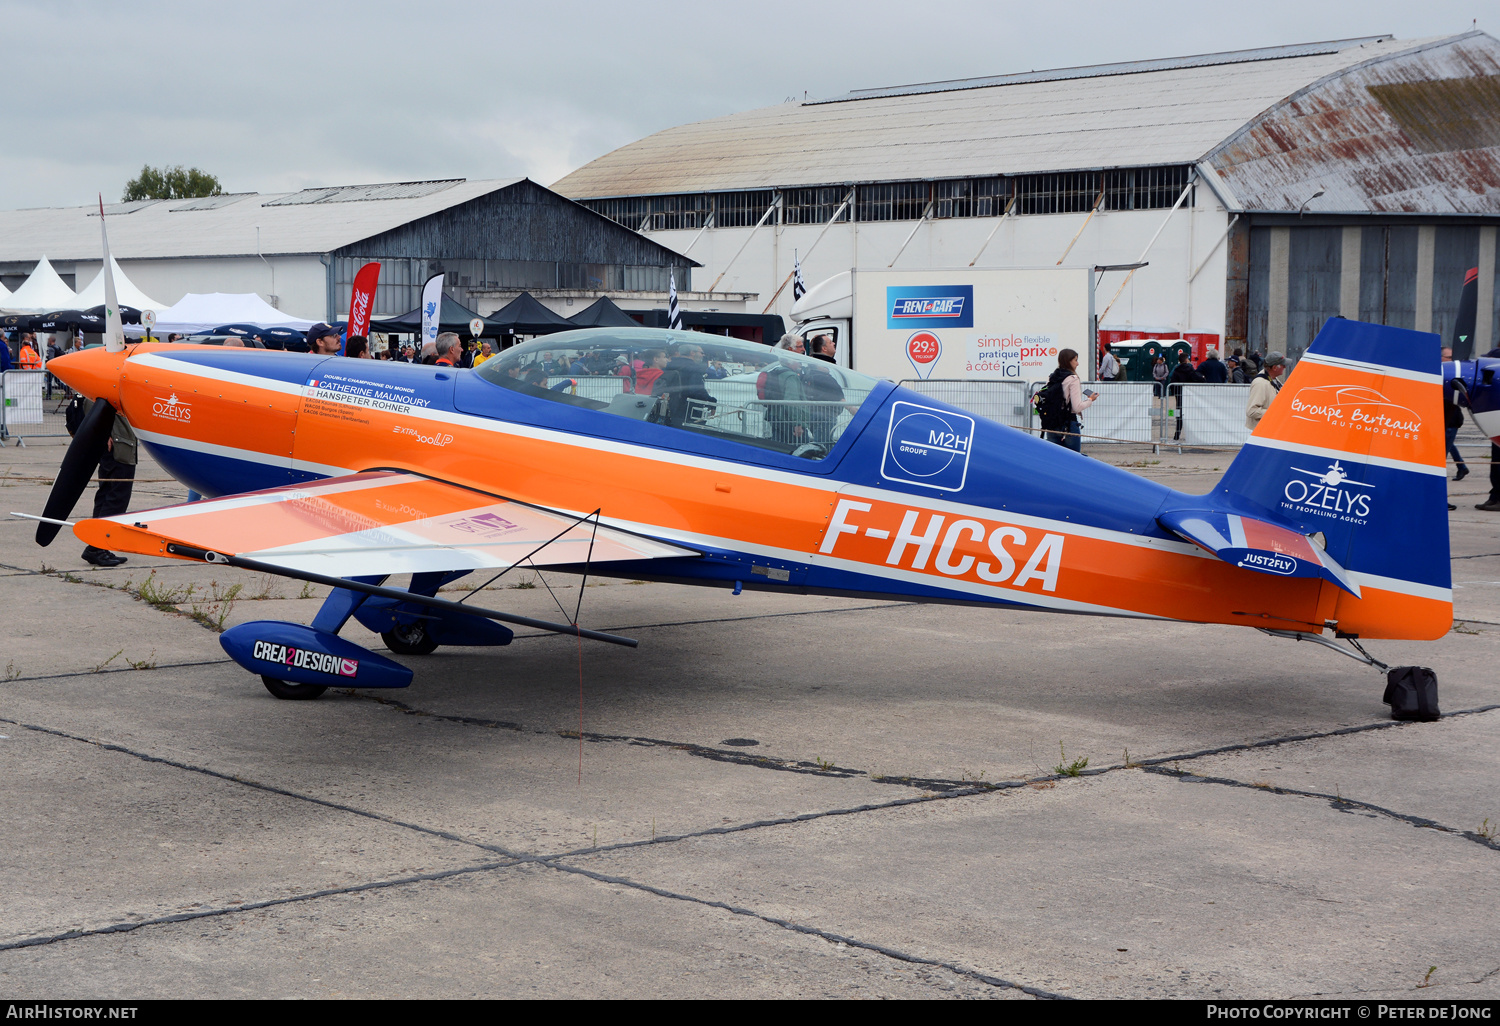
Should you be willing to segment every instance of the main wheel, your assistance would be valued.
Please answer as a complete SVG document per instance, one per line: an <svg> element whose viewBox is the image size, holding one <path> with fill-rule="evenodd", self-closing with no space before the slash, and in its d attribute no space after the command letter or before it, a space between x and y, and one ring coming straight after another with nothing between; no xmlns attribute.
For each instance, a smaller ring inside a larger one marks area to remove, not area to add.
<svg viewBox="0 0 1500 1026"><path fill-rule="evenodd" d="M382 633L381 637L389 650L395 653L405 655L423 655L431 653L438 647L438 643L428 632L424 622L419 620L407 625L398 624L390 631Z"/></svg>
<svg viewBox="0 0 1500 1026"><path fill-rule="evenodd" d="M295 684L262 674L262 680L266 688L274 697L284 700L308 700L317 698L326 690L326 686L307 684Z"/></svg>

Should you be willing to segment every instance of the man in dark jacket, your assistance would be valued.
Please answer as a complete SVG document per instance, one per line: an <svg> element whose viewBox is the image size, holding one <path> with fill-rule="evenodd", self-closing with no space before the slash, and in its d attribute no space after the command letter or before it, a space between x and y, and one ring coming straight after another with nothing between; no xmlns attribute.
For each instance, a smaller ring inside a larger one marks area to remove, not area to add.
<svg viewBox="0 0 1500 1026"><path fill-rule="evenodd" d="M1209 383L1221 384L1228 382L1228 371L1226 365L1220 360L1217 350L1209 350L1206 358L1197 368L1204 382Z"/></svg>
<svg viewBox="0 0 1500 1026"><path fill-rule="evenodd" d="M1194 369L1186 353L1179 355L1179 360L1170 377L1169 392L1175 400L1176 423L1174 435L1174 440L1180 440L1183 420L1183 409L1182 388L1183 384L1204 383L1204 376Z"/></svg>
<svg viewBox="0 0 1500 1026"><path fill-rule="evenodd" d="M698 343L681 343L676 348L676 352L653 385L652 394L667 396L667 407L663 421L674 426L681 426L685 423L701 423L716 402L705 386L705 356L703 348Z"/></svg>

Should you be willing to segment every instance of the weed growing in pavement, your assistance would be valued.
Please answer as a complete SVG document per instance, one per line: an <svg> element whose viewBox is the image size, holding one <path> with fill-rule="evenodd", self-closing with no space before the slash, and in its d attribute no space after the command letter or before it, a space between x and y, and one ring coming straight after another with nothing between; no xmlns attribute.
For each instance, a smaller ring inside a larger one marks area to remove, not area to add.
<svg viewBox="0 0 1500 1026"><path fill-rule="evenodd" d="M1061 776L1078 777L1087 766L1089 761L1087 757L1075 758L1072 762L1067 761L1063 742L1059 741L1061 759L1060 763L1053 768L1053 772Z"/></svg>
<svg viewBox="0 0 1500 1026"><path fill-rule="evenodd" d="M816 755L814 761L821 771L830 771L834 766L834 762L826 760Z"/></svg>
<svg viewBox="0 0 1500 1026"><path fill-rule="evenodd" d="M1493 840L1496 833L1496 826L1492 824L1490 818L1485 818L1478 830L1476 832L1479 836L1487 840Z"/></svg>
<svg viewBox="0 0 1500 1026"><path fill-rule="evenodd" d="M1269 790L1273 788L1273 784L1268 780L1261 780L1252 782L1252 786L1261 789Z"/></svg>
<svg viewBox="0 0 1500 1026"><path fill-rule="evenodd" d="M107 659L94 667L91 672L96 673L102 672L107 666L123 653L123 647Z"/></svg>
<svg viewBox="0 0 1500 1026"><path fill-rule="evenodd" d="M536 585L534 581L524 580L511 585L510 589L524 590L535 589Z"/></svg>
<svg viewBox="0 0 1500 1026"><path fill-rule="evenodd" d="M260 582L260 590L254 593L240 596L243 600L256 601L279 599L284 597L280 587L280 580L271 574L264 574Z"/></svg>
<svg viewBox="0 0 1500 1026"><path fill-rule="evenodd" d="M1415 986L1418 988L1426 988L1432 986L1432 977L1438 967L1434 965L1429 967L1422 981Z"/></svg>
<svg viewBox="0 0 1500 1026"><path fill-rule="evenodd" d="M986 777L986 771L975 772L971 771L961 771L961 781L966 782L984 782Z"/></svg>
<svg viewBox="0 0 1500 1026"><path fill-rule="evenodd" d="M1128 769L1141 768L1141 763L1137 761L1133 762L1129 755L1128 748L1125 748L1123 758L1124 764L1124 768Z"/></svg>
<svg viewBox="0 0 1500 1026"><path fill-rule="evenodd" d="M303 586L297 597L300 599L306 599L314 597L313 586L312 582L304 582Z"/></svg>
<svg viewBox="0 0 1500 1026"><path fill-rule="evenodd" d="M157 579L157 571L153 570L134 593L137 598L160 611L169 612L178 612L177 605L190 600L196 585L190 584L185 587L167 586Z"/></svg>
<svg viewBox="0 0 1500 1026"><path fill-rule="evenodd" d="M210 594L205 601L192 603L189 616L204 626L219 633L224 631L226 622L244 585L237 583L221 591L217 581L212 581L210 585Z"/></svg>
<svg viewBox="0 0 1500 1026"><path fill-rule="evenodd" d="M154 648L145 660L132 660L127 657L126 662L135 670L143 670L154 669L156 666L156 652Z"/></svg>
<svg viewBox="0 0 1500 1026"><path fill-rule="evenodd" d="M22 675L22 671L16 667L13 660L7 663L4 674L4 681L12 681L18 679Z"/></svg>
<svg viewBox="0 0 1500 1026"><path fill-rule="evenodd" d="M1481 632L1471 628L1464 621L1455 621L1451 629L1455 633L1474 635L1478 636Z"/></svg>

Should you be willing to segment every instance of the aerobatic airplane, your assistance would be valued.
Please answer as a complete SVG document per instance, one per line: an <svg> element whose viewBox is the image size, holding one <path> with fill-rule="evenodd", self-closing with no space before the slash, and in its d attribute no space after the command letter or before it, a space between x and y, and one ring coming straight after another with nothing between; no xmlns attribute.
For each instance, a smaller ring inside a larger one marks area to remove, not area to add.
<svg viewBox="0 0 1500 1026"><path fill-rule="evenodd" d="M223 648L279 698L314 698L327 687L406 687L412 670L337 635L352 616L399 654L421 654L441 645L507 645L515 623L632 646L630 639L479 607L438 597L438 587L477 571L481 582L514 565L732 589L849 595L1240 625L1326 645L1383 669L1359 647L1363 639L1440 639L1452 625L1439 337L1334 318L1320 333L1214 491L1191 496L893 384L749 341L645 328L603 328L560 333L508 349L472 370L280 352L119 341L51 361L48 369L95 403L68 451L37 536L46 545L63 525L98 548L236 566L334 586L311 625L257 621L224 632ZM205 500L103 519L66 521L122 413L157 463ZM1484 394L1500 360L1476 362L1470 396ZM704 379L709 362L725 364L727 377Z"/></svg>

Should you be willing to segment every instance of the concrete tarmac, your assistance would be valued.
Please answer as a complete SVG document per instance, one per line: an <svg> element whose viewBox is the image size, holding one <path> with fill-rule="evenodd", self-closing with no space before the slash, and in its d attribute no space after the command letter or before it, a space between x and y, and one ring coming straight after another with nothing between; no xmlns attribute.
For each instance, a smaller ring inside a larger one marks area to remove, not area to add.
<svg viewBox="0 0 1500 1026"><path fill-rule="evenodd" d="M1239 629L594 581L583 591L583 624L640 638L632 651L525 631L506 649L447 649L407 659L417 677L403 692L331 690L316 702L279 702L221 652L218 629L253 619L309 620L327 590L228 569L136 558L115 571L87 567L69 535L43 550L9 510L40 511L66 439L39 439L0 451L0 879L0 992L15 998L276 997L1338 997L1460 1000L1500 997L1500 940L1492 926L1500 885L1500 516L1474 510L1487 491L1486 467L1450 489L1456 626L1441 642L1370 642L1378 659L1436 668L1445 720L1395 725L1380 701L1384 676L1328 651ZM1190 492L1208 491L1232 454L1097 446L1090 453ZM487 590L484 604L556 619L554 595L531 574ZM182 501L185 490L145 461L132 510ZM547 574L557 599L572 611L578 580ZM382 641L352 624L345 635L382 653ZM1086 758L1077 777L1054 772Z"/></svg>

